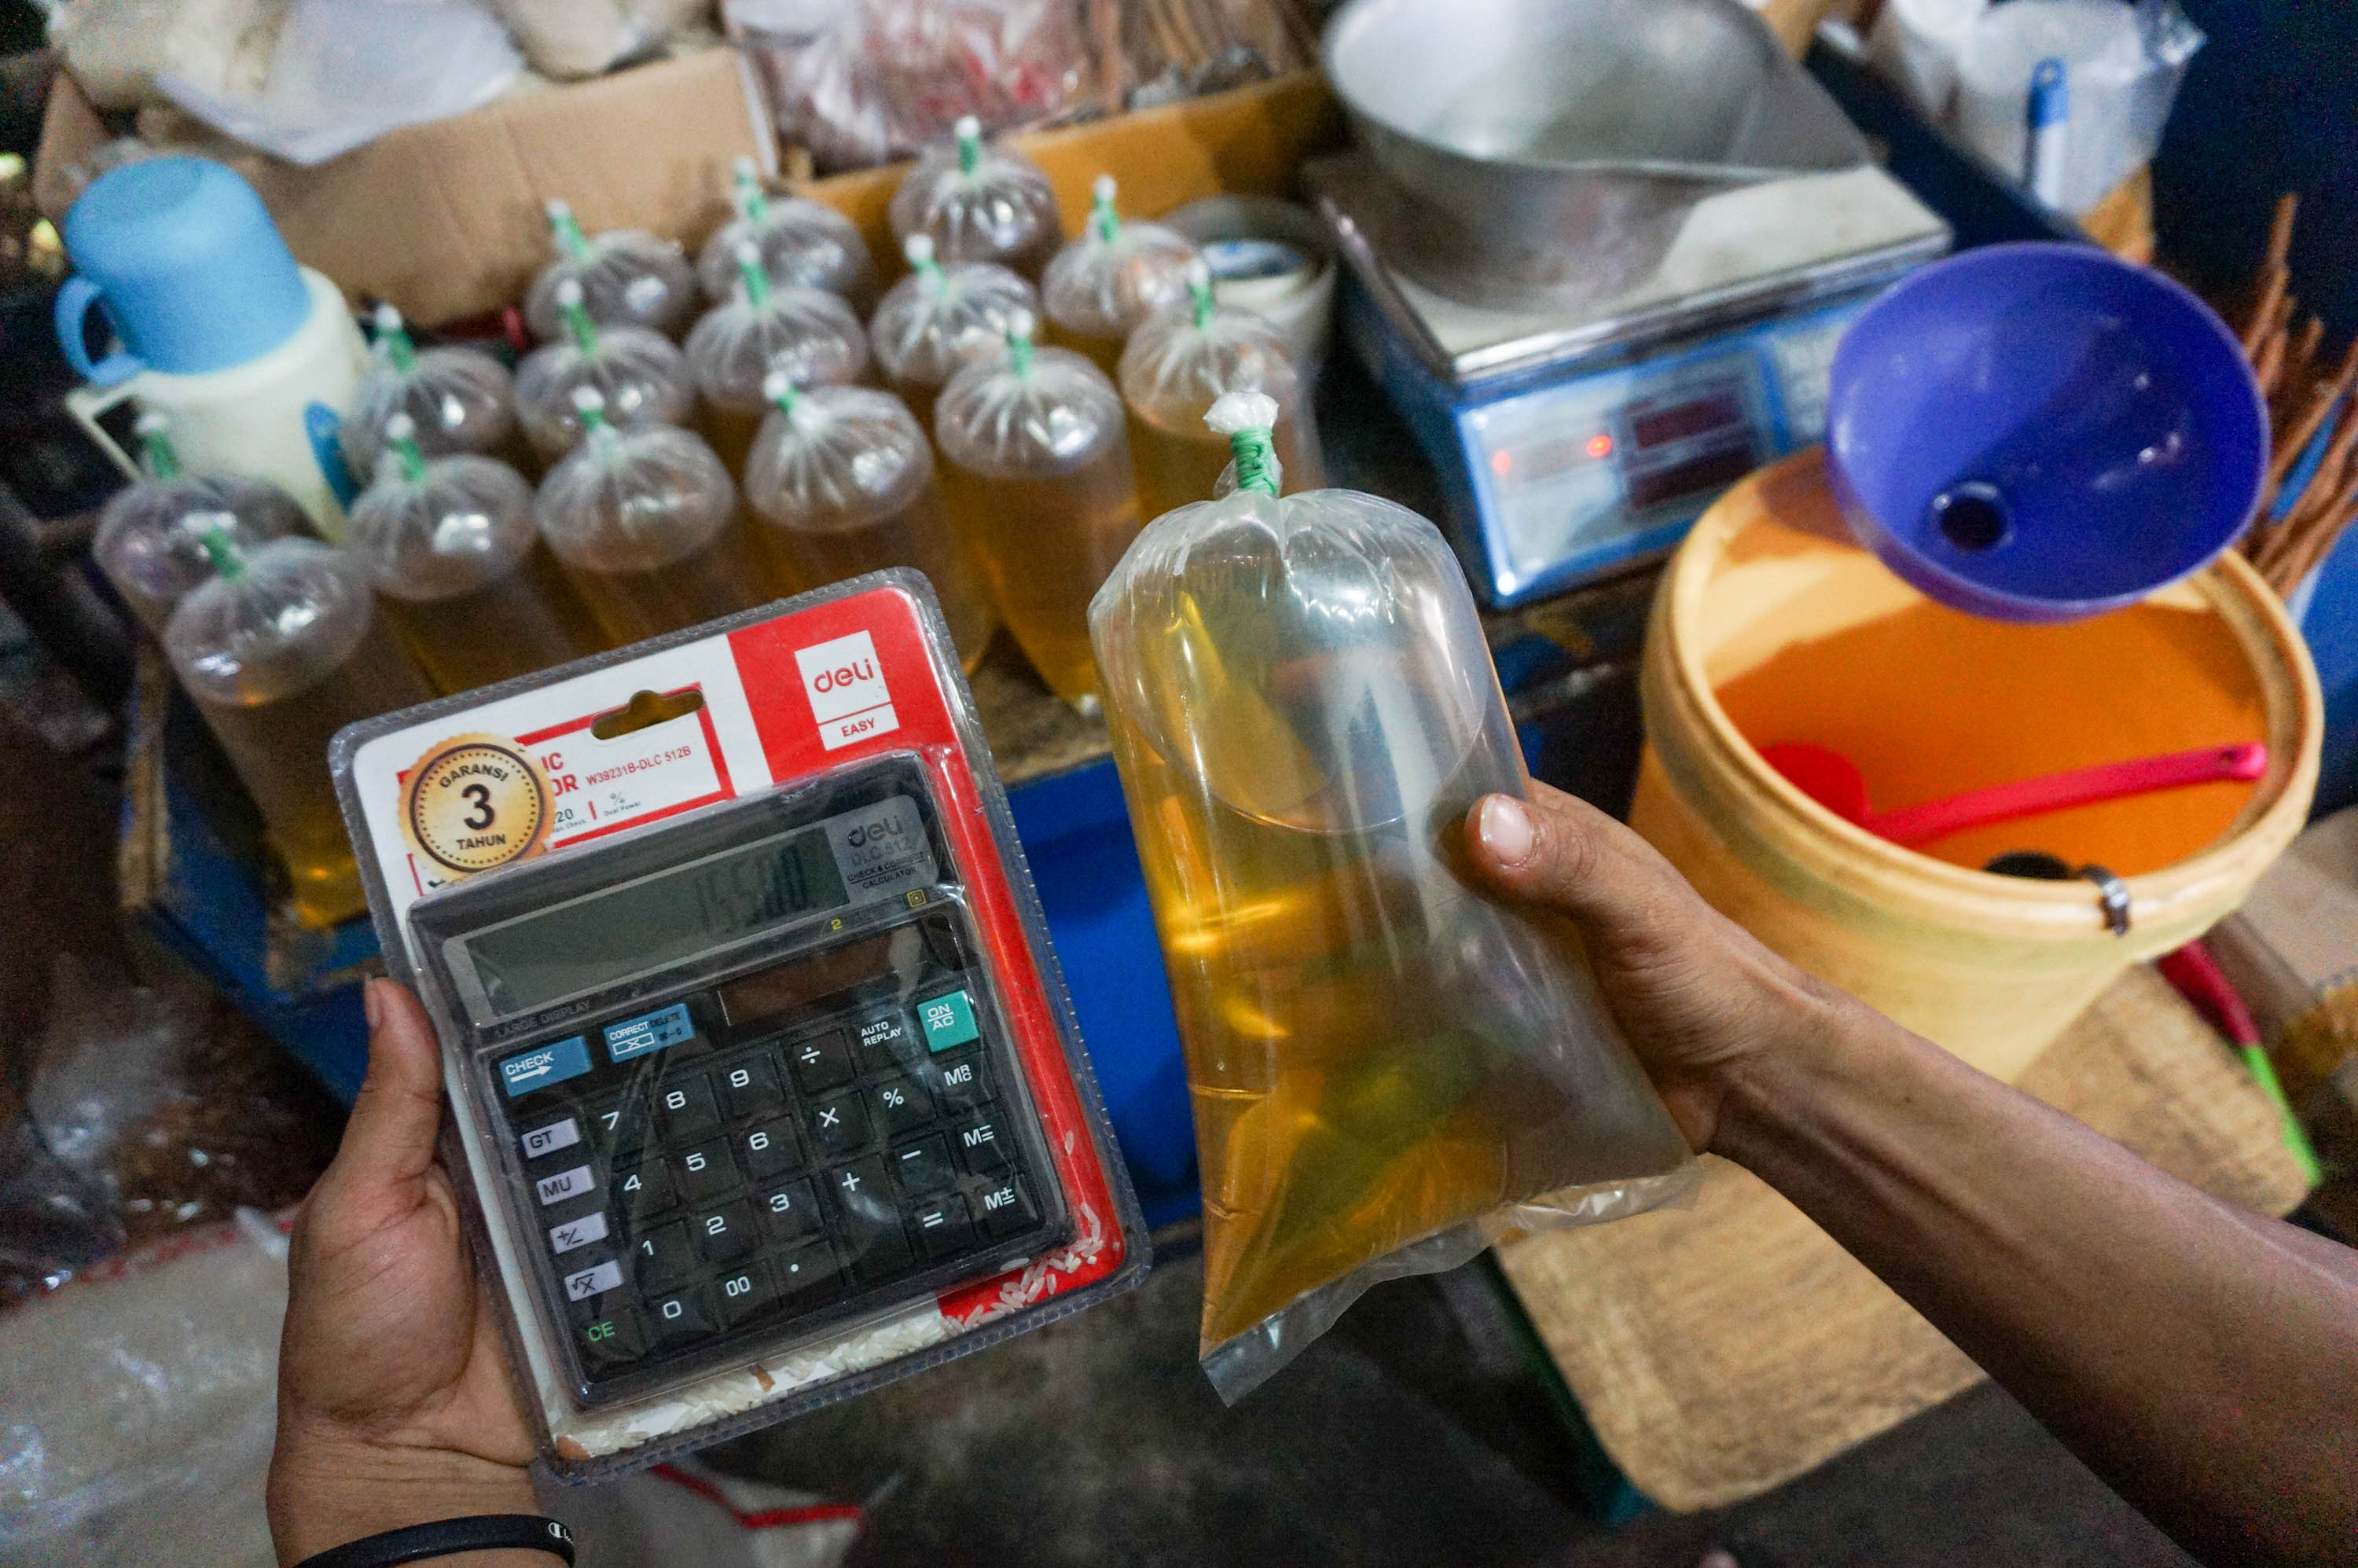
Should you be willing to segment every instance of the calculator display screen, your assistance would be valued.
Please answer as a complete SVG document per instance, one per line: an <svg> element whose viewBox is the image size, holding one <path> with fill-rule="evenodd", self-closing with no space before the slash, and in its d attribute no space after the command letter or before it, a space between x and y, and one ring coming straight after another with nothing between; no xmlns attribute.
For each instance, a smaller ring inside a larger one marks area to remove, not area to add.
<svg viewBox="0 0 2358 1568"><path fill-rule="evenodd" d="M490 930L469 941L468 953L487 1000L502 1014L527 1011L622 976L645 971L852 901L824 827L772 838L622 885Z"/></svg>

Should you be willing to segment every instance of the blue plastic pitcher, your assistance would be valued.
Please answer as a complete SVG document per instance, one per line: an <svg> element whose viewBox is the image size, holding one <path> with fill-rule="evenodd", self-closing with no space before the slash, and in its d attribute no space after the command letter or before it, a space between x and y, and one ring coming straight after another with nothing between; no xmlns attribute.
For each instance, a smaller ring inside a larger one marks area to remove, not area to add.
<svg viewBox="0 0 2358 1568"><path fill-rule="evenodd" d="M206 159L176 156L131 163L105 173L89 185L62 221L61 238L75 270L55 299L55 326L63 352L79 375L99 386L117 384L145 370L190 375L222 370L255 360L286 343L303 325L312 306L297 264L252 186L226 166ZM101 308L121 346L93 362L87 348L87 316L93 307Z"/></svg>
<svg viewBox="0 0 2358 1568"><path fill-rule="evenodd" d="M1932 599L1974 614L2016 622L2073 621L2131 603L2210 563L2244 530L2256 506L2269 451L2266 406L2236 338L2210 308L2177 283L2087 245L2040 243L1992 246L1964 253L1910 275L1858 318L1839 345L1831 371L1828 446L1832 481L1853 534L1896 573Z"/></svg>

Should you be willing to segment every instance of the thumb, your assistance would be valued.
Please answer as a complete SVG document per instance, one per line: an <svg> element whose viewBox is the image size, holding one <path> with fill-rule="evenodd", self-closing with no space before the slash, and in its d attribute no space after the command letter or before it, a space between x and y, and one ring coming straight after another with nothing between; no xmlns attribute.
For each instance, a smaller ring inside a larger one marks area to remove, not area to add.
<svg viewBox="0 0 2358 1568"><path fill-rule="evenodd" d="M335 1162L346 1174L380 1184L421 1177L433 1161L440 1119L442 1088L438 1044L429 1020L409 989L388 978L370 980L363 997L370 1027L369 1066L354 1105Z"/></svg>
<svg viewBox="0 0 2358 1568"><path fill-rule="evenodd" d="M1700 902L1661 856L1634 832L1578 798L1534 781L1527 801L1498 794L1483 797L1469 809L1465 833L1475 869L1498 890L1571 915L1593 942L1623 952L1650 947L1667 937L1683 903Z"/></svg>

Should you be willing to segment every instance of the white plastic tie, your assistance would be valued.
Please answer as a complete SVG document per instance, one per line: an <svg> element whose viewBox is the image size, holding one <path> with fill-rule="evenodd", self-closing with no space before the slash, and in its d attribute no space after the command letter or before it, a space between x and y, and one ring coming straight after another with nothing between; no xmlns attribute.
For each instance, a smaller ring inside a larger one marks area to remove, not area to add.
<svg viewBox="0 0 2358 1568"><path fill-rule="evenodd" d="M1265 392L1240 391L1225 394L1215 401L1204 417L1206 426L1222 436L1233 436L1243 430L1274 428L1281 410L1276 400Z"/></svg>

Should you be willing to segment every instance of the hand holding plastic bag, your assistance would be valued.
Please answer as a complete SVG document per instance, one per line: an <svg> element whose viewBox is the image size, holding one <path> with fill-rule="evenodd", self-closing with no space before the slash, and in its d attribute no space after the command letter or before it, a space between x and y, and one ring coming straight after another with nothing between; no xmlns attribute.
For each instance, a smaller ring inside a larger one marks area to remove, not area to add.
<svg viewBox="0 0 2358 1568"><path fill-rule="evenodd" d="M1142 534L1092 603L1090 620L1119 765L1144 863L1187 1056L1205 1187L1206 1276L1202 1339L1205 1368L1223 1397L1236 1399L1283 1364L1377 1279L1455 1267L1505 1227L1582 1223L1634 1213L1683 1195L1693 1178L1688 1148L1601 1004L1586 967L1563 933L1476 889L1460 872L1457 825L1481 795L1526 793L1521 759L1461 571L1432 524L1391 502L1337 489L1281 498L1269 431L1279 411L1264 394L1235 394L1216 404L1209 421L1237 440L1230 493L1164 514Z"/></svg>

